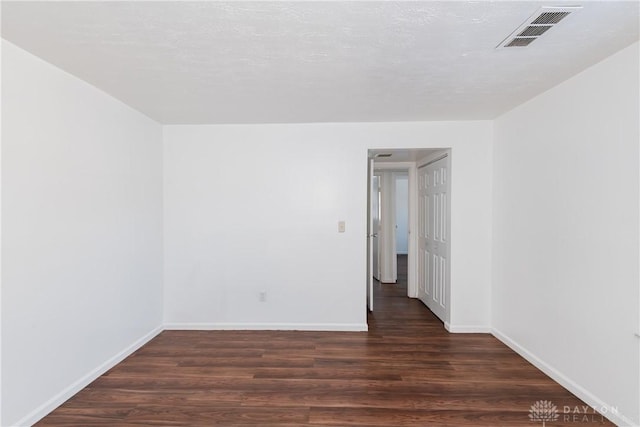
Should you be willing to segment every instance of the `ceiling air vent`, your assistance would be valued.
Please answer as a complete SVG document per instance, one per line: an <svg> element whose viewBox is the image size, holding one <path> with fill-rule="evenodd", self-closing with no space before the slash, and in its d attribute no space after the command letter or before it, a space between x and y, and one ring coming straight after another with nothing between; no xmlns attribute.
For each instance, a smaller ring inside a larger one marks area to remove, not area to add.
<svg viewBox="0 0 640 427"><path fill-rule="evenodd" d="M540 24L556 24L560 22L560 21L571 13L570 11L555 11L551 12L544 12L540 14L531 23L537 25Z"/></svg>
<svg viewBox="0 0 640 427"><path fill-rule="evenodd" d="M506 47L526 47L573 12L581 9L581 6L571 6L563 7L543 6L531 16L496 47L498 49Z"/></svg>
<svg viewBox="0 0 640 427"><path fill-rule="evenodd" d="M517 37L512 40L506 45L503 47L525 47L535 40L535 38L531 37Z"/></svg>

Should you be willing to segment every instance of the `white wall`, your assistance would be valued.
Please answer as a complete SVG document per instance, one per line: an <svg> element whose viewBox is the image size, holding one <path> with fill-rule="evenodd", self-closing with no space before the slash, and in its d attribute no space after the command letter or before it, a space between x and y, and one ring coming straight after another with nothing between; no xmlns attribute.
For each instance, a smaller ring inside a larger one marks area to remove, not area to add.
<svg viewBox="0 0 640 427"><path fill-rule="evenodd" d="M397 254L408 254L408 176L396 174L395 182L396 212L396 223L397 227L396 232L396 250Z"/></svg>
<svg viewBox="0 0 640 427"><path fill-rule="evenodd" d="M80 386L156 331L161 324L162 263L162 171L161 126L91 86L12 45L2 41L2 294L2 426L29 424L60 403Z"/></svg>
<svg viewBox="0 0 640 427"><path fill-rule="evenodd" d="M638 340L633 333L638 332L639 234L639 92L638 43L631 46L499 118L495 123L494 182L494 250L493 324L497 334L589 403L617 407L623 417L615 419L624 424L639 423L639 365Z"/></svg>
<svg viewBox="0 0 640 427"><path fill-rule="evenodd" d="M417 148L452 147L452 273L453 301L452 324L454 328L488 329L489 317L491 246L491 178L492 122L433 122L425 123L187 126L165 126L164 131L164 163L165 321L170 327L219 328L267 327L313 329L362 329L366 325L365 297L367 148ZM338 220L346 220L346 234L337 233ZM267 302L259 302L259 291L267 291Z"/></svg>

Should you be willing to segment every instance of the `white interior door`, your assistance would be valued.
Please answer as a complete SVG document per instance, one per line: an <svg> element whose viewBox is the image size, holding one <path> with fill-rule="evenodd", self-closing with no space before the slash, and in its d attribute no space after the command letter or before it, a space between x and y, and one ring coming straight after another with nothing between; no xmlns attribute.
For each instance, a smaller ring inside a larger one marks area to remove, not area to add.
<svg viewBox="0 0 640 427"><path fill-rule="evenodd" d="M377 181L374 189L374 160L370 158L368 166L368 178L367 201L368 205L367 218L367 270L367 306L369 311L373 311L373 284L374 280L373 276L374 270L374 252L377 252L377 240L374 240L374 200L378 201L378 192Z"/></svg>
<svg viewBox="0 0 640 427"><path fill-rule="evenodd" d="M379 211L378 246L379 274L375 277L382 283L397 283L397 266L395 216L395 188L394 173L391 171L379 171L379 189Z"/></svg>
<svg viewBox="0 0 640 427"><path fill-rule="evenodd" d="M381 217L380 182L380 176L373 174L371 182L371 192L372 196L371 203L371 228L370 232L372 245L372 272L373 278L380 281L381 277L380 262L380 221Z"/></svg>
<svg viewBox="0 0 640 427"><path fill-rule="evenodd" d="M419 168L418 173L419 213L418 260L418 297L444 322L448 321L450 294L450 269L449 260L450 212L449 187L450 189L449 156L430 163Z"/></svg>

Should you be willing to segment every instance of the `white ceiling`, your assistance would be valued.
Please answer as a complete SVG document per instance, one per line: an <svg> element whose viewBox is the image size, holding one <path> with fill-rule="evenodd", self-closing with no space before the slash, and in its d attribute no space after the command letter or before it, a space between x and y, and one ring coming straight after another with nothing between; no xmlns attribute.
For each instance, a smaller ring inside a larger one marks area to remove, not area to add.
<svg viewBox="0 0 640 427"><path fill-rule="evenodd" d="M2 2L2 37L90 83L164 124L214 123L329 122L492 119L639 39L639 1L582 1L582 10L568 17L527 48L494 49L498 44L542 5L577 4L563 1L539 2L526 1L320 2L46 2Z"/></svg>

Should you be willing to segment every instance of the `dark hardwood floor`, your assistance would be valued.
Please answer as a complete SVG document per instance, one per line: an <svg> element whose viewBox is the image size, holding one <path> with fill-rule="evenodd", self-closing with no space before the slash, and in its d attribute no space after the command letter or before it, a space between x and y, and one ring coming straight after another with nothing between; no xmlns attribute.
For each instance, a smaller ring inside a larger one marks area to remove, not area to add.
<svg viewBox="0 0 640 427"><path fill-rule="evenodd" d="M145 426L277 425L372 426L531 426L543 424L529 420L530 406L540 400L551 401L560 411L558 421L546 422L546 426L612 425L599 415L587 412L588 418L564 415L563 408L586 405L489 334L448 334L438 319L420 302L406 297L406 258L399 257L399 284L376 284L374 312L369 317L370 332L212 331L166 331L94 382L41 421L38 426Z"/></svg>

